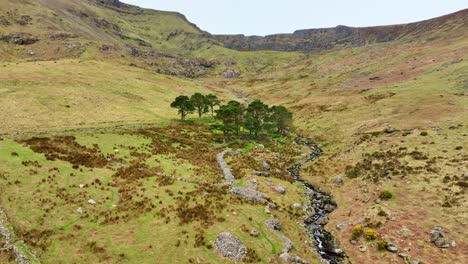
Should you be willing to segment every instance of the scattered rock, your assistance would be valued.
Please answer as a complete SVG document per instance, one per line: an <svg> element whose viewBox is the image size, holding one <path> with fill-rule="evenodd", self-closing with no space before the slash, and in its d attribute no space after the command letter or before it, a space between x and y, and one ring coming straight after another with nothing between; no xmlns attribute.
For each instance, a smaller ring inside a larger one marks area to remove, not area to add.
<svg viewBox="0 0 468 264"><path fill-rule="evenodd" d="M386 247L387 251L394 253L398 252L398 248L394 245L390 243L388 243Z"/></svg>
<svg viewBox="0 0 468 264"><path fill-rule="evenodd" d="M260 232L256 230L252 230L249 232L250 236L254 237L258 237L260 234Z"/></svg>
<svg viewBox="0 0 468 264"><path fill-rule="evenodd" d="M380 204L381 203L381 199L379 198L375 200L376 205L377 204Z"/></svg>
<svg viewBox="0 0 468 264"><path fill-rule="evenodd" d="M430 233L431 233L431 242L435 245L440 248L446 248L450 247L450 245L447 240L446 234L443 232L441 227L439 226L435 226L437 227L434 227Z"/></svg>
<svg viewBox="0 0 468 264"><path fill-rule="evenodd" d="M335 177L334 183L338 185L343 184L343 179L341 177L337 177L336 179Z"/></svg>
<svg viewBox="0 0 468 264"><path fill-rule="evenodd" d="M85 184L79 184L79 188L84 188L85 186Z"/></svg>
<svg viewBox="0 0 468 264"><path fill-rule="evenodd" d="M284 194L286 192L286 188L282 186L278 186L273 188L274 190L275 191L281 194Z"/></svg>
<svg viewBox="0 0 468 264"><path fill-rule="evenodd" d="M271 214L270 208L267 206L265 208L265 213L267 214Z"/></svg>
<svg viewBox="0 0 468 264"><path fill-rule="evenodd" d="M263 193L260 192L254 189L250 188L237 187L233 187L230 191L234 194L239 196L249 201L257 202L261 203L265 203L267 202L265 198L264 197Z"/></svg>
<svg viewBox="0 0 468 264"><path fill-rule="evenodd" d="M357 242L356 240L350 240L350 243L354 245L358 243Z"/></svg>
<svg viewBox="0 0 468 264"><path fill-rule="evenodd" d="M219 234L215 241L215 246L218 252L223 256L229 258L234 261L240 261L246 258L248 250L242 242L231 234L227 232L224 232Z"/></svg>
<svg viewBox="0 0 468 264"><path fill-rule="evenodd" d="M270 170L271 168L271 167L264 159L262 162L263 169L266 170Z"/></svg>
<svg viewBox="0 0 468 264"><path fill-rule="evenodd" d="M280 256L281 261L284 263L292 263L293 258L292 258L290 254L286 252L283 252Z"/></svg>
<svg viewBox="0 0 468 264"><path fill-rule="evenodd" d="M391 127L387 127L384 131L386 133L390 134L395 132L396 131L395 128Z"/></svg>
<svg viewBox="0 0 468 264"><path fill-rule="evenodd" d="M88 202L88 204L92 204L93 205L97 204L97 202L95 200L91 199L89 199Z"/></svg>
<svg viewBox="0 0 468 264"><path fill-rule="evenodd" d="M13 34L5 35L0 35L0 40L2 40L11 44L22 45L28 45L36 43L39 39L35 37L28 33L11 33Z"/></svg>
<svg viewBox="0 0 468 264"><path fill-rule="evenodd" d="M238 78L241 74L242 73L238 70L234 69L230 69L226 70L223 74L223 77L229 79L233 79Z"/></svg>
<svg viewBox="0 0 468 264"><path fill-rule="evenodd" d="M324 210L329 213L334 211L336 207L337 206L335 206L331 204L327 204L324 206Z"/></svg>
<svg viewBox="0 0 468 264"><path fill-rule="evenodd" d="M325 215L316 220L315 224L323 226L327 224L329 220L327 216Z"/></svg>
<svg viewBox="0 0 468 264"><path fill-rule="evenodd" d="M337 230L341 230L345 229L348 225L348 224L347 222L343 222L338 224L337 223L336 228Z"/></svg>
<svg viewBox="0 0 468 264"><path fill-rule="evenodd" d="M271 175L267 172L257 171L252 172L257 176L269 177L267 176Z"/></svg>
<svg viewBox="0 0 468 264"><path fill-rule="evenodd" d="M295 209L302 209L302 205L299 203L295 203L291 206Z"/></svg>
<svg viewBox="0 0 468 264"><path fill-rule="evenodd" d="M281 224L279 219L275 218L270 220L269 220L265 222L265 225L269 228L273 230L275 230L280 231L281 229Z"/></svg>
<svg viewBox="0 0 468 264"><path fill-rule="evenodd" d="M83 210L80 206L79 208L77 208L76 212L80 214L83 214Z"/></svg>
<svg viewBox="0 0 468 264"><path fill-rule="evenodd" d="M76 38L79 36L75 34L63 33L54 33L56 34L51 34L47 37L51 40L65 40L71 38Z"/></svg>
<svg viewBox="0 0 468 264"><path fill-rule="evenodd" d="M359 246L359 251L362 252L366 252L367 251L367 247L363 245Z"/></svg>

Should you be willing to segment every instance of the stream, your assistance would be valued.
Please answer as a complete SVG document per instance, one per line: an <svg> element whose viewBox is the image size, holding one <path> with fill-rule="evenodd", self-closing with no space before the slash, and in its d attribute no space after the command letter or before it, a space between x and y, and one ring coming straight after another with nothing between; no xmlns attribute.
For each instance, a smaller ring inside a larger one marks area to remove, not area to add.
<svg viewBox="0 0 468 264"><path fill-rule="evenodd" d="M296 138L296 143L308 147L312 152L301 162L294 165L288 169L289 174L298 182L302 184L307 191L307 206L306 215L304 222L310 231L309 235L313 238L316 243L318 255L329 264L341 264L346 257L345 252L336 246L334 236L323 227L328 221L328 214L332 212L337 206L329 194L319 190L306 181L300 178L300 169L307 163L313 161L319 158L322 153L322 151L318 145L312 141L300 136Z"/></svg>

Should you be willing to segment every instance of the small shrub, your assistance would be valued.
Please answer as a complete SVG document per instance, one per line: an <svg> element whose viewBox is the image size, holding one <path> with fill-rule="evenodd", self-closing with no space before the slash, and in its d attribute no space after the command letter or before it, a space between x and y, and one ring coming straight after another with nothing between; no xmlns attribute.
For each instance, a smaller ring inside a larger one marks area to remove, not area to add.
<svg viewBox="0 0 468 264"><path fill-rule="evenodd" d="M378 236L375 230L373 229L367 229L365 232L365 236L367 240L373 240L377 239Z"/></svg>
<svg viewBox="0 0 468 264"><path fill-rule="evenodd" d="M386 212L381 208L380 207L378 214L380 216L387 216L387 212Z"/></svg>
<svg viewBox="0 0 468 264"><path fill-rule="evenodd" d="M383 240L379 240L378 242L377 240L377 246L378 250L385 250L388 244L387 242Z"/></svg>
<svg viewBox="0 0 468 264"><path fill-rule="evenodd" d="M358 225L354 227L352 234L352 240L355 240L359 238L363 233L363 227L360 225Z"/></svg>
<svg viewBox="0 0 468 264"><path fill-rule="evenodd" d="M424 131L423 131L419 134L422 136L428 136L428 132Z"/></svg>
<svg viewBox="0 0 468 264"><path fill-rule="evenodd" d="M385 190L381 192L379 196L380 199L384 200L388 200L392 198L393 196L393 195L390 191L386 190Z"/></svg>

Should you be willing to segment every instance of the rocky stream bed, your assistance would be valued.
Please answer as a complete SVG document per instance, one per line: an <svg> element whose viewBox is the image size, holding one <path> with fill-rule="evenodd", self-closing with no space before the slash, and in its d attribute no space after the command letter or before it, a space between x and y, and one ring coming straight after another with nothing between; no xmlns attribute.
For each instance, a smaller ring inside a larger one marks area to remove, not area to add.
<svg viewBox="0 0 468 264"><path fill-rule="evenodd" d="M347 257L343 250L337 247L333 235L325 229L324 225L326 225L328 221L328 214L332 212L337 206L329 194L316 188L312 184L300 178L300 169L307 163L313 161L319 158L322 153L322 151L318 145L312 141L300 136L296 138L296 143L305 146L311 150L311 153L302 161L287 169L291 176L293 176L296 181L301 183L306 190L307 204L306 216L304 221L309 230L309 235L315 240L317 247L317 251L323 260L331 264L340 264Z"/></svg>

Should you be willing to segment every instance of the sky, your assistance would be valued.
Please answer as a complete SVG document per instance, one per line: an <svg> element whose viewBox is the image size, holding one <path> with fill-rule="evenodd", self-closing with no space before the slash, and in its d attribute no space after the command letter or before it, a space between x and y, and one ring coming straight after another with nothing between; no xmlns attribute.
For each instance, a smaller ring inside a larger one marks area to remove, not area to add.
<svg viewBox="0 0 468 264"><path fill-rule="evenodd" d="M291 33L295 30L312 28L333 27L338 25L357 26L374 26L414 22L447 14L468 8L468 0L286 0L157 0L120 0L123 2L157 10L176 11L183 14L192 22L196 24L202 29L213 34L226 34L265 35L277 33Z"/></svg>

